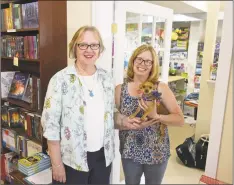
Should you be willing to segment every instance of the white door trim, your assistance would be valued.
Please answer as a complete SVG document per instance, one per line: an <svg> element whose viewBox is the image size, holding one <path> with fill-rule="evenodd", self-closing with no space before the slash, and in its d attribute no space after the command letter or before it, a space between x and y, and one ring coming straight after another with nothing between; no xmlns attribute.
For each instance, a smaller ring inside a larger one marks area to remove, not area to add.
<svg viewBox="0 0 234 185"><path fill-rule="evenodd" d="M205 172L205 175L216 179L219 157L220 147L222 136L223 124L225 113L227 94L228 87L229 81L230 70L232 57L233 41L233 18L232 1L226 1L225 3L224 16L222 32L222 38L221 42L219 60L218 64L219 64L217 73L217 77L215 85L214 95L213 102L212 116L210 126L210 138L207 157Z"/></svg>

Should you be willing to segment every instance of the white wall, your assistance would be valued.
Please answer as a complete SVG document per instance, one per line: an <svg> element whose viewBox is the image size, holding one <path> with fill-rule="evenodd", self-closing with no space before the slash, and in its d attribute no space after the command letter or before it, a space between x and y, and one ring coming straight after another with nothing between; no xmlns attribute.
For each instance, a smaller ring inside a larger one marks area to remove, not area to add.
<svg viewBox="0 0 234 185"><path fill-rule="evenodd" d="M91 1L67 1L67 43L68 41L67 46L68 49L68 45L76 31L82 26L87 25L91 25L92 12L91 5ZM69 65L73 64L74 60L69 58L69 54L68 57L68 65Z"/></svg>
<svg viewBox="0 0 234 185"><path fill-rule="evenodd" d="M98 65L104 69L110 72L112 67L112 36L111 27L113 20L113 1L92 1L92 13L93 11L92 20L92 25L98 28L98 30L99 30L103 40L105 48L106 48L102 55L100 57L97 62Z"/></svg>

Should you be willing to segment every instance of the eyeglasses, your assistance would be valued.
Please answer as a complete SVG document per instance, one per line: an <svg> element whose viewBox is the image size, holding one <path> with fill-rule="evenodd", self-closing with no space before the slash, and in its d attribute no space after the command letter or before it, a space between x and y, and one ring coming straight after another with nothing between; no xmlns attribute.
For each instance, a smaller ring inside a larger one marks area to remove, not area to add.
<svg viewBox="0 0 234 185"><path fill-rule="evenodd" d="M100 44L89 44L91 45L84 43L77 43L77 44L79 48L79 49L84 50L88 49L89 46L92 50L98 50L100 48Z"/></svg>
<svg viewBox="0 0 234 185"><path fill-rule="evenodd" d="M143 61L144 63L144 65L149 66L150 66L154 63L153 62L152 60L144 60L140 57L136 57L135 62L138 64L142 64Z"/></svg>

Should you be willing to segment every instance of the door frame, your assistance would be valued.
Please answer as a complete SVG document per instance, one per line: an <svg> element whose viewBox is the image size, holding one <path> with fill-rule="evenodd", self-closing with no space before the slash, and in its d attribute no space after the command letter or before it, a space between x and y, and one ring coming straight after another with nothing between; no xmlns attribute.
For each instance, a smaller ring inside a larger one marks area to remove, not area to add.
<svg viewBox="0 0 234 185"><path fill-rule="evenodd" d="M223 128L226 105L228 87L231 63L233 62L233 7L233 3L230 1L226 1L225 4L223 24L221 42L220 47L219 62L218 60L219 65L218 67L213 100L213 104L211 121L210 126L210 134L207 158L205 171L205 175L216 179L221 145Z"/></svg>

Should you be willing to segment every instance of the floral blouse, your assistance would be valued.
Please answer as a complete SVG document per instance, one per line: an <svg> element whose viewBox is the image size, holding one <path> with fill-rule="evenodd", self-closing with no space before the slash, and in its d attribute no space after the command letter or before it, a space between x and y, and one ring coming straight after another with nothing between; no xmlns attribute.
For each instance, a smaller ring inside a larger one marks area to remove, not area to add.
<svg viewBox="0 0 234 185"><path fill-rule="evenodd" d="M86 103L84 99L84 94L82 84L78 76L74 65L65 68L54 75L51 79L49 83L45 99L44 107L41 121L43 129L43 136L49 140L60 141L62 159L63 163L79 171L89 171L87 160L87 134L85 128L84 115L86 108ZM99 85L103 87L105 111L104 115L104 147L106 163L106 166L110 165L114 158L114 122L113 118L114 106L114 85L112 77L107 72L100 68L97 68L97 77Z"/></svg>

